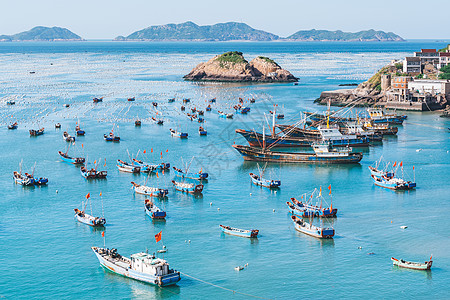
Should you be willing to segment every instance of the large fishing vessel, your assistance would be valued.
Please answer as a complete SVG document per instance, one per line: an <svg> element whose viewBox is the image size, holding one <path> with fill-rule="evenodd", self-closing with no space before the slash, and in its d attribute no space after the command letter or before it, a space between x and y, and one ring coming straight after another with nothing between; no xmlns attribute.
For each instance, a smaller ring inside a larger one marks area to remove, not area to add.
<svg viewBox="0 0 450 300"><path fill-rule="evenodd" d="M326 228L318 227L309 223L306 222L300 218L294 215L291 218L295 225L295 229L301 232L306 234L317 238L324 239L332 238L335 234L335 232L333 228Z"/></svg>
<svg viewBox="0 0 450 300"><path fill-rule="evenodd" d="M138 194L140 194L153 197L166 197L168 194L168 189L164 189L142 185L138 184L134 182L131 182L133 190Z"/></svg>

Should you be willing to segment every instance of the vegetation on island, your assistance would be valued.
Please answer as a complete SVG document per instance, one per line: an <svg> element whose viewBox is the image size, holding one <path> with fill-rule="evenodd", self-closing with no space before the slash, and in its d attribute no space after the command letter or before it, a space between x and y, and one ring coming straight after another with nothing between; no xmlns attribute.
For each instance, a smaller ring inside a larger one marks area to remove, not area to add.
<svg viewBox="0 0 450 300"><path fill-rule="evenodd" d="M273 64L277 66L279 65L273 60L267 57L262 56L258 56L258 58L267 62L268 63Z"/></svg>
<svg viewBox="0 0 450 300"><path fill-rule="evenodd" d="M450 44L447 45L447 46L443 48L438 50L438 52L447 52L450 48Z"/></svg>
<svg viewBox="0 0 450 300"><path fill-rule="evenodd" d="M28 31L23 32L12 35L1 35L0 40L7 41L44 41L67 40L82 40L82 38L76 34L65 28L57 27L51 27L37 26Z"/></svg>
<svg viewBox="0 0 450 300"><path fill-rule="evenodd" d="M340 30L335 31L321 30L317 30L314 29L310 30L302 30L297 32L292 35L286 38L290 40L309 41L403 41L405 40L393 32L376 31L372 29L353 33L351 32L344 32Z"/></svg>

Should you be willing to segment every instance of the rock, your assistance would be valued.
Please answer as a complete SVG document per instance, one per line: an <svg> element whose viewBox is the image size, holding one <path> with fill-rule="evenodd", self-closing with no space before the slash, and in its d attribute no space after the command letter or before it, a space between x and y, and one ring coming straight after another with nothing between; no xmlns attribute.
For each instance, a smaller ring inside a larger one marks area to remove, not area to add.
<svg viewBox="0 0 450 300"><path fill-rule="evenodd" d="M216 56L208 61L198 65L188 74L183 77L185 80L200 81L244 82L297 82L298 78L294 77L289 71L283 69L274 61L266 57L260 56L254 59L249 63L243 56L242 52L233 51L235 52L229 52Z"/></svg>

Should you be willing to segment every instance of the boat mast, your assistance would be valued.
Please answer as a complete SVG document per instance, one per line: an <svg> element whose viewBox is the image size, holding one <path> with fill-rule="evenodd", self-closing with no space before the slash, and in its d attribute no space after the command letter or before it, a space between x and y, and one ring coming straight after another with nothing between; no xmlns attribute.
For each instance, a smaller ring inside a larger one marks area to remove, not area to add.
<svg viewBox="0 0 450 300"><path fill-rule="evenodd" d="M276 106L274 103L274 110L272 116L272 137L276 136L275 135L275 120L276 110Z"/></svg>
<svg viewBox="0 0 450 300"><path fill-rule="evenodd" d="M34 174L36 165L36 161L33 168L32 176L34 179Z"/></svg>
<svg viewBox="0 0 450 300"><path fill-rule="evenodd" d="M263 123L263 151L265 151L265 127Z"/></svg>

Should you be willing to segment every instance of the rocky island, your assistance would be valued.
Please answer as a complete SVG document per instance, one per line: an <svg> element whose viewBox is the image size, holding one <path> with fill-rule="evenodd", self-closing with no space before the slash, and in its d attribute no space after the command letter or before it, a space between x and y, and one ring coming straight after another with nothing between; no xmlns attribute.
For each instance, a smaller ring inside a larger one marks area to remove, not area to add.
<svg viewBox="0 0 450 300"><path fill-rule="evenodd" d="M378 41L382 42L387 41L403 41L405 40L396 34L391 32L377 31L372 29L363 31L355 32L344 32L340 30L335 31L323 30L317 30L314 29L310 30L302 30L297 32L286 38L286 40L295 41L347 41L345 42L354 41L360 41L364 42L371 41Z"/></svg>
<svg viewBox="0 0 450 300"><path fill-rule="evenodd" d="M248 62L244 57L242 52L233 51L218 55L207 61L198 65L188 74L183 77L185 80L200 81L244 82L297 82L299 79L294 76L288 71L283 69L274 61L267 57L259 56Z"/></svg>
<svg viewBox="0 0 450 300"><path fill-rule="evenodd" d="M12 35L0 35L0 41L79 41L84 40L76 34L65 28L57 27L51 27L37 26L28 31L23 32Z"/></svg>

